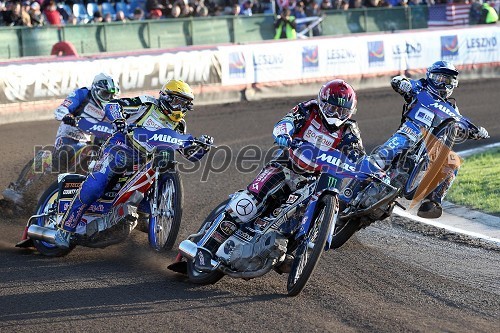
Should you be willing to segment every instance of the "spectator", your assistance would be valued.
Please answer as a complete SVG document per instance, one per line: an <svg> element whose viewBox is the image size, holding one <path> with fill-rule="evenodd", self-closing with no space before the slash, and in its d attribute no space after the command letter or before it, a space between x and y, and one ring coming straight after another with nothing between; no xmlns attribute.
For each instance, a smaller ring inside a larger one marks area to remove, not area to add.
<svg viewBox="0 0 500 333"><path fill-rule="evenodd" d="M274 14L275 12L275 2L272 0L263 0L260 2L259 13L268 14Z"/></svg>
<svg viewBox="0 0 500 333"><path fill-rule="evenodd" d="M310 17L318 17L322 16L322 14L318 4L316 1L311 1L307 7L306 5L305 11L307 16ZM314 36L320 36L322 33L322 29L321 25L317 25L312 29L313 35Z"/></svg>
<svg viewBox="0 0 500 333"><path fill-rule="evenodd" d="M5 9L2 13L4 25L9 26L21 26L23 25L23 21L21 15L21 7L20 3L13 2L11 1L7 1L5 5Z"/></svg>
<svg viewBox="0 0 500 333"><path fill-rule="evenodd" d="M196 9L196 16L199 17L207 17L209 15L209 11L207 7L203 5L198 5Z"/></svg>
<svg viewBox="0 0 500 333"><path fill-rule="evenodd" d="M31 7L30 6L30 1L26 0L23 0L21 4L21 17L23 22L23 26L32 27L30 14L29 13Z"/></svg>
<svg viewBox="0 0 500 333"><path fill-rule="evenodd" d="M247 16L252 16L253 12L252 11L253 7L253 3L252 0L246 0L241 6L240 15Z"/></svg>
<svg viewBox="0 0 500 333"><path fill-rule="evenodd" d="M229 10L228 15L236 16L240 15L241 11L241 6L238 4L236 3L232 5Z"/></svg>
<svg viewBox="0 0 500 333"><path fill-rule="evenodd" d="M363 0L352 0L352 2L350 4L349 8L352 9L356 9L365 8L365 6L363 4ZM398 1L400 0L396 0Z"/></svg>
<svg viewBox="0 0 500 333"><path fill-rule="evenodd" d="M332 4L330 0L322 0L320 7L321 10L328 10L332 9Z"/></svg>
<svg viewBox="0 0 500 333"><path fill-rule="evenodd" d="M277 16L277 20L276 20L274 25L276 30L276 33L274 39L296 39L296 26L295 17L291 15L291 10L288 8L283 8L282 14Z"/></svg>
<svg viewBox="0 0 500 333"><path fill-rule="evenodd" d="M127 20L124 12L120 10L119 9L116 13L115 21L117 22L121 22L123 23L127 22Z"/></svg>
<svg viewBox="0 0 500 333"><path fill-rule="evenodd" d="M106 13L103 19L103 22L108 23L113 22L112 14L108 12L109 13Z"/></svg>
<svg viewBox="0 0 500 333"><path fill-rule="evenodd" d="M32 26L36 27L45 25L45 18L41 11L41 7L39 3L35 1L30 5L30 9L29 13L32 25Z"/></svg>
<svg viewBox="0 0 500 333"><path fill-rule="evenodd" d="M293 16L295 16L296 20L306 18L307 16L305 12L304 6L303 2L299 2L296 6L293 12ZM296 31L299 32L300 32L306 29L307 27L307 23L300 23L302 24L297 24Z"/></svg>
<svg viewBox="0 0 500 333"><path fill-rule="evenodd" d="M78 25L78 19L75 15L71 14L68 17L67 22L66 20L66 25Z"/></svg>
<svg viewBox="0 0 500 333"><path fill-rule="evenodd" d="M102 23L103 21L103 17L101 12L99 11L95 11L93 16L89 23Z"/></svg>
<svg viewBox="0 0 500 333"><path fill-rule="evenodd" d="M485 2L482 5L482 13L481 17L479 21L479 24L494 24L498 21L499 17L494 7L492 7L489 3Z"/></svg>
<svg viewBox="0 0 500 333"><path fill-rule="evenodd" d="M472 2L469 13L469 24L474 25L479 24L480 21L482 16L482 0L476 0Z"/></svg>
<svg viewBox="0 0 500 333"><path fill-rule="evenodd" d="M182 11L179 5L178 4L174 4L171 10L171 12L169 18L176 18L180 17Z"/></svg>
<svg viewBox="0 0 500 333"><path fill-rule="evenodd" d="M47 5L47 6L43 12L48 23L49 24L55 26L61 26L62 24L62 17L60 13L57 8L57 6L55 0L50 0Z"/></svg>
<svg viewBox="0 0 500 333"><path fill-rule="evenodd" d="M138 7L134 9L131 19L135 21L139 21L144 19L144 11L139 7Z"/></svg>
<svg viewBox="0 0 500 333"><path fill-rule="evenodd" d="M162 9L153 9L149 11L148 18L153 20L160 19L162 18L163 14L161 10Z"/></svg>
<svg viewBox="0 0 500 333"><path fill-rule="evenodd" d="M163 10L165 7L156 0L146 0L146 2L145 6L146 12L151 13L152 10L154 9L158 9Z"/></svg>

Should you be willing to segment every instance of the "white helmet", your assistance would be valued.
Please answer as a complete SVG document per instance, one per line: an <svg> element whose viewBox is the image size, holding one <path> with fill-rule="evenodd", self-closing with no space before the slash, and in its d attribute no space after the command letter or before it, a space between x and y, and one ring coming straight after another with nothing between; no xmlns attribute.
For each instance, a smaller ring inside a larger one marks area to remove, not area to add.
<svg viewBox="0 0 500 333"><path fill-rule="evenodd" d="M111 100L117 98L120 93L120 89L118 84L109 74L101 73L96 75L93 81L91 88L91 94L94 100L98 105L102 107Z"/></svg>

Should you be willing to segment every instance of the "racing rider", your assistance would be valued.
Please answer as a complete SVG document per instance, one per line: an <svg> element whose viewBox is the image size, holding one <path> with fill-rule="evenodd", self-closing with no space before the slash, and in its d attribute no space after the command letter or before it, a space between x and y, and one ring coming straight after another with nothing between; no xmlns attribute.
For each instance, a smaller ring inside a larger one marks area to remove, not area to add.
<svg viewBox="0 0 500 333"><path fill-rule="evenodd" d="M107 102L118 97L120 93L119 83L109 75L101 72L94 77L91 87L86 87L78 88L70 93L64 100L54 113L55 119L61 122L57 132L54 146L53 157L53 162L58 162L59 152L64 151L68 153L67 158L69 159L73 157L75 152L79 150L90 142L90 136L76 126L76 117L84 117L97 122L106 121L105 116L104 107ZM11 183L7 189L3 192L4 198L20 205L23 200L23 195L26 191L27 187L35 181L35 175L34 171L28 175L24 185L16 183ZM41 151L41 155L35 156L35 163L42 163L45 158L43 155L45 151ZM47 173L51 171L52 163L43 171Z"/></svg>
<svg viewBox="0 0 500 333"><path fill-rule="evenodd" d="M142 163L147 152L143 147L134 144L131 134L127 130L128 125L138 125L153 130L169 128L185 135L186 127L184 119L186 112L193 109L194 94L189 85L181 80L171 80L164 84L159 93L159 98L146 95L130 98L125 98L114 100L107 104L105 108L106 115L113 123L116 130L115 134L111 136L102 148L99 159L81 186L63 217L55 238L55 244L62 248L68 248L71 235L75 230L83 214L90 205L102 196L107 185L113 177L133 168L135 162ZM207 135L203 135L198 139L202 144L193 144L185 148L181 152L185 157L192 161L200 160L209 150L209 145L213 143L213 138Z"/></svg>
<svg viewBox="0 0 500 333"><path fill-rule="evenodd" d="M418 136L412 136L407 132L420 132L418 125L413 123L411 120L405 117L406 111L410 110L417 94L423 90L427 90L437 101L441 100L451 104L458 112L458 108L454 98L450 98L454 90L458 85L458 71L452 63L445 61L437 61L428 68L426 73L426 77L418 80L412 80L402 76L397 76L391 79L391 87L397 92L402 95L406 103L403 109L403 117L398 131L381 146L371 156L382 169L389 169L394 158L412 145L413 145ZM447 162L441 171L446 175L438 185L422 202L418 210L417 215L425 218L439 218L442 214L442 201L456 176L459 168L458 164L451 161L458 161L459 157L453 152L451 152ZM478 130L468 129L468 138L475 139L489 138L488 132L482 126Z"/></svg>
<svg viewBox="0 0 500 333"><path fill-rule="evenodd" d="M353 162L365 154L357 124L351 117L356 111L357 98L354 90L346 81L335 79L324 84L319 91L317 98L302 102L294 107L274 126L273 135L276 144L284 149L280 155L265 166L250 185L246 189L236 193L226 207L224 220L240 223L245 223L252 220L263 208L267 198L281 192L293 191L301 174L311 174L319 171L306 164L286 148L290 147L293 139L301 139L319 145L325 150L334 148L343 151ZM202 271L210 271L210 260L213 256L213 252L230 236L231 232L220 233L215 231L205 243L203 247L199 247L195 260L195 267ZM245 206L238 207L240 202L245 202Z"/></svg>

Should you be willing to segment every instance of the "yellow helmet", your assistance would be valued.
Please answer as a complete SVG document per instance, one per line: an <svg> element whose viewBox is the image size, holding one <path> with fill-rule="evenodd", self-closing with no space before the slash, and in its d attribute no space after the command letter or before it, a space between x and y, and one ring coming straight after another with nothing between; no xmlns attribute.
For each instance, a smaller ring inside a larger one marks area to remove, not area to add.
<svg viewBox="0 0 500 333"><path fill-rule="evenodd" d="M188 84L181 80L170 80L164 84L160 91L159 100L159 109L173 121L178 122L184 118L186 112L193 109L193 105L194 95L192 90Z"/></svg>

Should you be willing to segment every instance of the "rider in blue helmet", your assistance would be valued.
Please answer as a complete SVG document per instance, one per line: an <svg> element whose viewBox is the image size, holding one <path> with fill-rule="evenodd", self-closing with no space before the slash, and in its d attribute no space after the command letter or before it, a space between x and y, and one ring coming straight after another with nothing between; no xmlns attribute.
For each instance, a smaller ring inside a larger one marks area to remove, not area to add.
<svg viewBox="0 0 500 333"><path fill-rule="evenodd" d="M391 79L391 87L402 96L407 103L403 110L403 118L398 131L381 146L371 156L380 167L386 170L390 168L391 164L395 157L413 144L415 139L404 130L409 127L413 127L412 120L405 117L405 112L413 102L415 97L420 91L425 90L429 91L436 100L441 100L451 104L458 112L458 108L454 99L449 99L455 89L458 85L458 71L452 63L441 60L432 64L427 70L426 77L418 80L412 80L402 76L397 76ZM458 169L458 165L452 162L456 156L450 156L442 171L447 175L441 182L423 201L418 210L417 215L426 218L439 218L442 214L442 200L446 194L456 176ZM473 129L469 129L469 138L474 139L489 138L488 132L482 126L477 130ZM452 152L449 154L456 154Z"/></svg>

